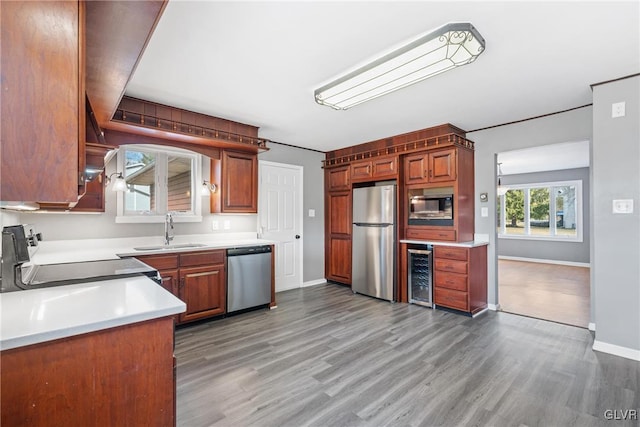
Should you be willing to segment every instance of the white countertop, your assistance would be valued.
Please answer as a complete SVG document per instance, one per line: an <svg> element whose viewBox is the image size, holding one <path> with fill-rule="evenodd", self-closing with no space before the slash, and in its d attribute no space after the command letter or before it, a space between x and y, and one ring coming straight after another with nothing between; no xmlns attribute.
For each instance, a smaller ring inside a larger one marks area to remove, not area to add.
<svg viewBox="0 0 640 427"><path fill-rule="evenodd" d="M5 293L0 294L0 351L85 333L176 314L186 311L186 304L146 277L133 277L80 284ZM273 242L256 238L256 233L229 233L221 235L177 235L171 245L192 243L205 244L201 247L138 251L134 247L163 246L163 236L53 241L40 242L38 249L32 256L31 262L40 265L113 259L128 256L158 254L272 244Z"/></svg>
<svg viewBox="0 0 640 427"><path fill-rule="evenodd" d="M171 245L177 245L193 243L206 245L201 247L154 250L143 251L135 250L135 247L163 246L163 236L157 236L126 238L85 239L77 240L45 241L40 242L38 249L32 257L32 263L39 264L48 264L115 259L123 257L191 251L199 251L211 249L222 249L270 244L275 242L256 238L256 233L229 233L220 235L178 235L171 241Z"/></svg>
<svg viewBox="0 0 640 427"><path fill-rule="evenodd" d="M0 294L0 350L5 350L110 328L180 313L186 311L186 304L147 277L133 277L87 283L5 293Z"/></svg>

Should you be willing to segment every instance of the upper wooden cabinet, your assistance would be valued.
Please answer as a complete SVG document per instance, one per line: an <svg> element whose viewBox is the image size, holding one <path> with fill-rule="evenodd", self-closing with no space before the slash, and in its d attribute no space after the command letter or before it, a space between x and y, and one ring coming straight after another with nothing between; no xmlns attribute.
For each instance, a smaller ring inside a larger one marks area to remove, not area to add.
<svg viewBox="0 0 640 427"><path fill-rule="evenodd" d="M221 159L211 159L211 183L218 185L218 190L211 196L211 213L257 213L258 181L258 171L257 154L224 150L221 154Z"/></svg>
<svg viewBox="0 0 640 427"><path fill-rule="evenodd" d="M83 185L81 173L84 169L85 105L84 72L84 31L85 27L84 2L62 1L57 2L1 1L0 6L1 26L1 133L0 198L6 201L21 201L75 203Z"/></svg>
<svg viewBox="0 0 640 427"><path fill-rule="evenodd" d="M398 172L398 156L390 156L388 157L381 157L363 161L354 162L350 164L351 174L351 178L353 182L377 181L387 179L396 179Z"/></svg>
<svg viewBox="0 0 640 427"><path fill-rule="evenodd" d="M405 184L417 184L436 182L454 181L457 177L456 148L451 148L444 150L424 152L406 156L404 160L404 177Z"/></svg>
<svg viewBox="0 0 640 427"><path fill-rule="evenodd" d="M326 190L329 191L350 190L351 186L350 175L350 168L347 164L347 166L339 167L326 170L325 174L326 178Z"/></svg>

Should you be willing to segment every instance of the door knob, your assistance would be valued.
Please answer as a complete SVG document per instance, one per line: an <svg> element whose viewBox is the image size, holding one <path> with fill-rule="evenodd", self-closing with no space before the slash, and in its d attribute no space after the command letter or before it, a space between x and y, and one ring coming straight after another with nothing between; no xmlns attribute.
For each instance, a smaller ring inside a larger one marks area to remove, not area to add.
<svg viewBox="0 0 640 427"><path fill-rule="evenodd" d="M299 235L295 235L295 239L300 239L301 236Z"/></svg>

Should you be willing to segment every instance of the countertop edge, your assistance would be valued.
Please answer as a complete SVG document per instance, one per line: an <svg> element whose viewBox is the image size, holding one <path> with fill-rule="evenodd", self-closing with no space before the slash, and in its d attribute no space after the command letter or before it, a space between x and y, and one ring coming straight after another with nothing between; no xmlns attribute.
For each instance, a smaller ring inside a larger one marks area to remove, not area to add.
<svg viewBox="0 0 640 427"><path fill-rule="evenodd" d="M489 245L489 241L480 241L458 242L449 242L437 241L417 240L413 240L401 239L399 243L412 244L419 244L426 245L428 244L436 246L441 246L464 247L469 248L481 246Z"/></svg>

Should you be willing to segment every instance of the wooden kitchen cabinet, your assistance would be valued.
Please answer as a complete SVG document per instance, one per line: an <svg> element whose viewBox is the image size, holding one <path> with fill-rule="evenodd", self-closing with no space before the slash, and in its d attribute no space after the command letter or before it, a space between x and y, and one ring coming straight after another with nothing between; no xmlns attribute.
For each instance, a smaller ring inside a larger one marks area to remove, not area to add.
<svg viewBox="0 0 640 427"><path fill-rule="evenodd" d="M217 315L225 313L226 297L225 268L223 264L218 266L212 266L185 268L180 268L179 298L185 302L187 306L186 312L180 314L180 322L187 322Z"/></svg>
<svg viewBox="0 0 640 427"><path fill-rule="evenodd" d="M350 172L350 166L349 165L345 166L329 169L325 170L326 183L325 181L326 188L325 191L341 191L343 190L350 191L351 189Z"/></svg>
<svg viewBox="0 0 640 427"><path fill-rule="evenodd" d="M220 159L212 159L210 182L218 185L218 190L212 195L210 200L211 204L210 209L212 213L257 213L258 181L258 165L256 153L223 150Z"/></svg>
<svg viewBox="0 0 640 427"><path fill-rule="evenodd" d="M210 250L204 251L187 252L157 255L143 255L135 258L158 270L162 279L162 286L186 303L186 311L175 320L180 324L226 313L226 255L224 250Z"/></svg>
<svg viewBox="0 0 640 427"><path fill-rule="evenodd" d="M85 119L84 55L85 3L76 1L40 2L23 1L9 2L3 0L0 4L1 34L1 99L0 196L3 201L18 201L75 203L83 190Z"/></svg>
<svg viewBox="0 0 640 427"><path fill-rule="evenodd" d="M175 426L175 398L176 388L174 364L174 322L170 316L7 350L0 352L1 376L0 425L7 426Z"/></svg>
<svg viewBox="0 0 640 427"><path fill-rule="evenodd" d="M456 180L457 176L456 148L451 148L444 150L430 151L406 156L404 160L404 181L406 185L415 184L420 184L452 181Z"/></svg>
<svg viewBox="0 0 640 427"><path fill-rule="evenodd" d="M351 248L352 242L351 238L352 222L352 193L350 185L344 181L350 177L350 170L348 166L325 170L325 188L339 188L343 190L325 191L325 277L329 280L343 284L350 285L351 281Z"/></svg>
<svg viewBox="0 0 640 427"><path fill-rule="evenodd" d="M378 181L388 179L396 179L398 172L398 156L385 156L383 157L378 157L368 160L355 162L351 163L351 178L352 182Z"/></svg>
<svg viewBox="0 0 640 427"><path fill-rule="evenodd" d="M487 246L465 247L439 246L434 246L433 284L435 305L465 312L473 315L487 308Z"/></svg>

